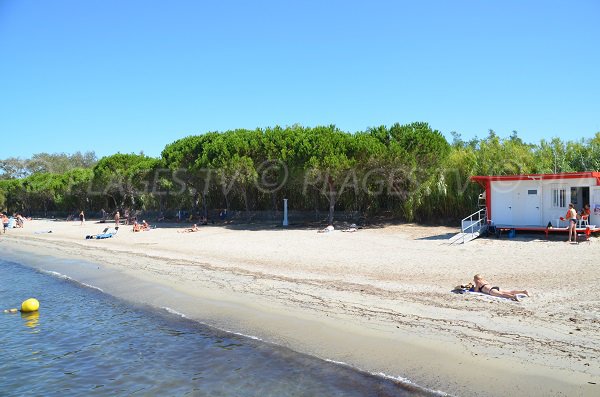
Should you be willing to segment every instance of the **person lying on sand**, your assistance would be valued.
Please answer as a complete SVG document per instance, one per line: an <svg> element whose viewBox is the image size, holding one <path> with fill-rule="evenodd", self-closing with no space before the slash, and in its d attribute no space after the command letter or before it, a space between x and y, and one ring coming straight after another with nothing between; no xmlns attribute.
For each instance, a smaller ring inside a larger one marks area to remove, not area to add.
<svg viewBox="0 0 600 397"><path fill-rule="evenodd" d="M334 231L334 227L333 225L329 225L325 228L317 231L319 232L317 233L327 233L332 232Z"/></svg>
<svg viewBox="0 0 600 397"><path fill-rule="evenodd" d="M498 286L493 286L488 282L484 279L483 275L477 274L474 277L473 282L474 284L473 289L475 292L479 292L493 296L511 299L516 301L520 301L519 295L529 296L528 290L501 290Z"/></svg>
<svg viewBox="0 0 600 397"><path fill-rule="evenodd" d="M356 224L351 224L349 228L341 230L343 231L341 232L354 232L358 231L358 228Z"/></svg>
<svg viewBox="0 0 600 397"><path fill-rule="evenodd" d="M112 230L107 227L101 233L94 235L88 235L84 238L89 239L103 239L110 238L117 234L119 227L117 226ZM48 232L51 233L51 231Z"/></svg>
<svg viewBox="0 0 600 397"><path fill-rule="evenodd" d="M178 231L178 233L185 233L192 232L196 232L200 230L197 226L197 224L194 224L192 228L188 228Z"/></svg>

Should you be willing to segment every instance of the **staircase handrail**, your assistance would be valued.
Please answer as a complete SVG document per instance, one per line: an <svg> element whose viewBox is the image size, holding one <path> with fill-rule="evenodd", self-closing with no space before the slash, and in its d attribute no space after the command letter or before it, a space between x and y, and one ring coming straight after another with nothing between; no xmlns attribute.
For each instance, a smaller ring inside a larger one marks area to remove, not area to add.
<svg viewBox="0 0 600 397"><path fill-rule="evenodd" d="M483 208L466 217L461 221L461 231L463 234L462 239L464 244L466 233L471 234L471 235L475 233L480 231L487 222L487 217L486 208ZM465 222L469 222L468 226L464 226Z"/></svg>

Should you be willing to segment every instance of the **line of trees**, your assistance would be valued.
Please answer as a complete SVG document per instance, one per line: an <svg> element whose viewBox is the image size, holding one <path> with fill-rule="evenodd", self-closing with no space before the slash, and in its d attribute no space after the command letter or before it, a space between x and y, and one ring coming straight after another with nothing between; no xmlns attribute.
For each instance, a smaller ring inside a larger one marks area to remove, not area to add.
<svg viewBox="0 0 600 397"><path fill-rule="evenodd" d="M418 122L405 125L382 126L355 133L344 132L333 126L304 127L299 125L250 130L241 129L190 136L166 145L159 158L138 154L117 154L97 159L94 153L58 154L38 154L27 160L13 159L0 160L0 207L11 212L46 215L51 211L65 213L81 210L92 211L126 209L167 213L183 209L199 216L206 215L210 209L279 211L285 197L291 209L308 211L327 211L327 222L332 223L335 211L346 211L365 216L381 215L408 221L433 222L452 222L475 210L480 188L468 181L471 175L497 175L600 170L600 132L592 139L564 142L557 138L535 144L524 143L515 133L503 139L491 130L486 138L465 141L455 132L451 143L426 123Z"/></svg>

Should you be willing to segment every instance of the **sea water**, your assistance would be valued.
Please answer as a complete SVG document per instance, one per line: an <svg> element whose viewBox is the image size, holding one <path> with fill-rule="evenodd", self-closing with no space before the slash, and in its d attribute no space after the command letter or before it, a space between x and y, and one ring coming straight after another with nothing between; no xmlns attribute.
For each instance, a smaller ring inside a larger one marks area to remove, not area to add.
<svg viewBox="0 0 600 397"><path fill-rule="evenodd" d="M0 261L0 396L87 396L91 395L188 396L261 396L425 396L434 394L398 381L362 372L352 368L301 354L264 342L214 329L163 310L131 304L64 277L53 276L14 262ZM29 297L36 297L42 303L38 312L9 314L1 311L18 306Z"/></svg>

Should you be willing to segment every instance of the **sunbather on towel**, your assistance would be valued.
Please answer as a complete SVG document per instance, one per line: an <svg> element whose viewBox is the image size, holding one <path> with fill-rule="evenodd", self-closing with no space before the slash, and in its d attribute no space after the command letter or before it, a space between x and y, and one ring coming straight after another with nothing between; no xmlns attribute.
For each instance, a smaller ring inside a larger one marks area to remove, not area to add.
<svg viewBox="0 0 600 397"><path fill-rule="evenodd" d="M118 231L118 227L114 227L114 231L109 229L107 226L101 233L94 235L88 235L87 234L86 239L101 239L112 238Z"/></svg>
<svg viewBox="0 0 600 397"><path fill-rule="evenodd" d="M179 230L178 233L185 233L192 232L196 232L200 230L197 225L198 224L194 224L191 228L186 228L182 230Z"/></svg>
<svg viewBox="0 0 600 397"><path fill-rule="evenodd" d="M477 274L473 278L474 287L474 291L483 293L488 294L492 296L501 297L514 300L519 301L518 295L524 295L529 296L528 290L501 290L498 286L493 286L488 282L484 279L483 275Z"/></svg>
<svg viewBox="0 0 600 397"><path fill-rule="evenodd" d="M317 231L319 233L327 233L332 232L334 231L334 227L333 225L329 225L325 228Z"/></svg>

